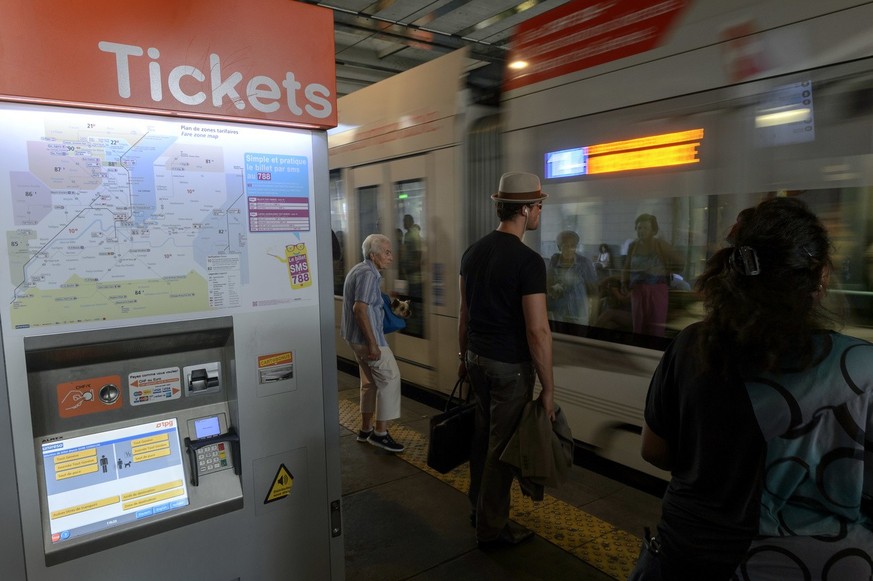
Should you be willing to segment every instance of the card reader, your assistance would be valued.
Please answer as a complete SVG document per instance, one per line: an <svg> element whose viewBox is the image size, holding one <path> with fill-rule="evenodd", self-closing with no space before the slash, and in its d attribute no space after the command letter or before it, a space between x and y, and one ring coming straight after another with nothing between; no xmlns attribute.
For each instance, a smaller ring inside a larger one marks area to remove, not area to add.
<svg viewBox="0 0 873 581"><path fill-rule="evenodd" d="M209 474L232 468L237 475L241 474L240 450L239 437L233 427L227 427L225 413L217 414L188 420L188 431L191 436L185 437L185 444L189 459L191 471L191 482L193 486L199 486L200 477Z"/></svg>

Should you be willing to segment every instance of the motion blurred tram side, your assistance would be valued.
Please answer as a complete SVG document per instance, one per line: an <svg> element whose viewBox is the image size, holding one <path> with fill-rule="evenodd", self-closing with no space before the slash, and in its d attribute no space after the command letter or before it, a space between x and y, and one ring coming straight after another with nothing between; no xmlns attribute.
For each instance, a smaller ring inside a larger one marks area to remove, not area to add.
<svg viewBox="0 0 873 581"><path fill-rule="evenodd" d="M528 171L540 175L548 194L539 231L526 234L525 242L541 254L549 270L549 304L554 333L556 398L570 421L575 438L606 458L665 479L666 475L639 459L639 435L647 385L663 350L679 330L702 317L703 308L691 289L710 255L721 246L739 211L771 196L801 196L829 227L837 258L828 301L849 334L873 338L873 142L873 43L869 42L873 2L795 2L789 15L782 2L722 2L703 0L689 4L662 45L646 52L529 84L509 78L497 126L491 111L465 103L466 92L456 84L463 73L463 52L455 53L339 100L340 131L329 138L333 229L344 234L345 263L335 265L338 296L345 271L360 258L360 242L369 232L396 233L400 257L386 277L387 289L414 298L421 322L390 338L405 380L446 393L456 378L457 265L465 246L497 225L489 196L502 171ZM655 332L633 332L631 310L620 284L638 216L655 216L659 236L679 257L663 273L669 288L664 324ZM584 281L583 307L568 313L563 297L571 275L561 268L559 241L578 241L574 253L594 263L605 250L610 259ZM402 256L407 233L403 218L409 213L420 227L420 279L413 280ZM347 347L338 339L338 354L351 360ZM456 93L451 106L446 88Z"/></svg>

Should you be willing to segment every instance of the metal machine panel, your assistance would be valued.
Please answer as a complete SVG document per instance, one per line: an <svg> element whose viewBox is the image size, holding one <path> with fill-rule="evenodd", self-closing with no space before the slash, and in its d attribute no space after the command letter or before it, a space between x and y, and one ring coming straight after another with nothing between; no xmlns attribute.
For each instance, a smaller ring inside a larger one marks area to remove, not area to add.
<svg viewBox="0 0 873 581"><path fill-rule="evenodd" d="M242 507L239 441L227 401L236 399L236 384L226 375L219 374L209 379L207 370L230 369L234 356L232 319L228 317L181 324L176 323L24 338L27 367L46 563L52 565ZM198 371L214 384L212 391L198 385ZM193 368L187 379L180 369Z"/></svg>

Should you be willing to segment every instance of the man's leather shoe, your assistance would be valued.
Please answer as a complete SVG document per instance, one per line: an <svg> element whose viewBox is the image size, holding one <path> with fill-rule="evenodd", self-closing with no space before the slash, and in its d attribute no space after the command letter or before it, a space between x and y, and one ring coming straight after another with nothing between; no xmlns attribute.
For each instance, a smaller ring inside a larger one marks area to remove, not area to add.
<svg viewBox="0 0 873 581"><path fill-rule="evenodd" d="M478 549L487 550L517 545L532 538L534 534L532 531L520 525L515 525L509 522L495 539L481 540L477 540Z"/></svg>

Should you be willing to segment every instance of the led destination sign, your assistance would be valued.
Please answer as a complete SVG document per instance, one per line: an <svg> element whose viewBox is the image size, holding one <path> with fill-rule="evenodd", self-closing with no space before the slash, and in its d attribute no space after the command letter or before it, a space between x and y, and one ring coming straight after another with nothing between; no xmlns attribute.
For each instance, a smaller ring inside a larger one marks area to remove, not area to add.
<svg viewBox="0 0 873 581"><path fill-rule="evenodd" d="M700 161L698 149L704 135L703 128L671 133L550 152L545 155L545 178L549 179L674 166L697 163Z"/></svg>

